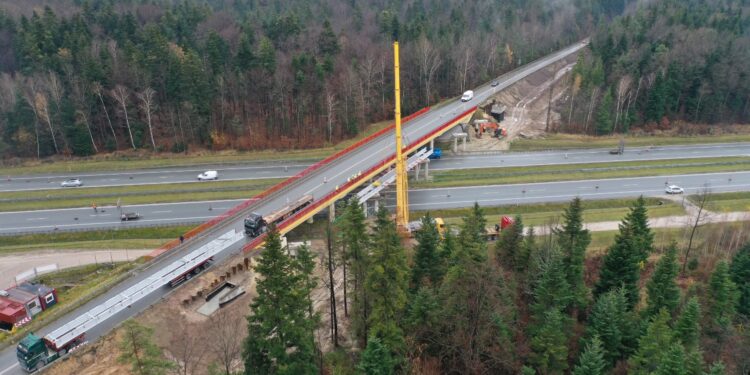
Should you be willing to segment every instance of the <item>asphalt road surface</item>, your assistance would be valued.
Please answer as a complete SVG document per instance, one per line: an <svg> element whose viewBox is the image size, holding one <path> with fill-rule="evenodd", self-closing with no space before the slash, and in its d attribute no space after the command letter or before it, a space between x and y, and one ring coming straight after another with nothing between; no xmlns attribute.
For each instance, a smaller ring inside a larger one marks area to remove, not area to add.
<svg viewBox="0 0 750 375"><path fill-rule="evenodd" d="M0 180L0 192L53 189L73 189L60 187L61 182L71 178L80 178L85 187L102 187L180 183L197 182L197 176L207 170L217 170L220 181L280 178L289 177L308 167L310 163L291 162L285 163L270 162L265 164L231 165L210 165L198 167L182 167L119 171L111 172L72 174L63 173L43 175L8 176Z"/></svg>
<svg viewBox="0 0 750 375"><path fill-rule="evenodd" d="M73 312L37 332L42 335L82 314L97 304L111 297L125 288L140 281L157 270L164 267L187 252L194 250L229 230L242 230L242 217L246 212L255 211L265 215L285 205L288 200L298 198L309 193L316 199L320 199L335 190L336 186L344 184L350 178L377 165L394 153L394 132L389 132L317 170L266 198L254 203L230 220L226 220L209 231L196 238L190 240L149 265L149 270L125 281L84 307ZM476 96L470 103L463 103L457 100L429 111L404 125L404 137L406 146L424 136L432 133L439 127L473 106L487 99L490 95L551 64L576 52L585 47L585 43L578 43L554 53L498 78L499 83L498 87L483 86L474 90ZM129 309L103 322L87 333L88 340L95 340L124 320L142 310L168 293L169 289L164 287L135 304ZM15 357L15 347L10 347L0 352L0 375L18 374L22 373ZM219 262L225 259L232 253L239 252L246 241L242 241L218 253L214 258Z"/></svg>
<svg viewBox="0 0 750 375"><path fill-rule="evenodd" d="M726 143L718 144L642 147L626 147L624 155L610 155L608 149L592 149L537 152L501 153L486 155L447 156L442 159L431 161L430 168L434 170L443 170L481 168L590 163L601 163L623 161L668 160L739 156L750 156L750 143ZM75 189L60 187L60 183L68 178L76 177L81 179L85 187L99 187L166 184L196 182L197 175L207 170L217 170L220 181L283 178L293 176L311 164L291 161L286 163L282 162L270 162L263 165L255 163L230 165L205 165L198 168L186 167L164 168L81 174L76 175L64 174L13 176L0 179L0 192L53 189Z"/></svg>
<svg viewBox="0 0 750 375"><path fill-rule="evenodd" d="M741 191L750 191L750 172L727 172L727 173L675 175L645 177L501 185L423 189L412 189L409 194L410 209L417 210L469 207L476 202L484 206L568 201L576 196L586 199L611 199L627 197L665 195L664 188L666 184L675 184L684 188L687 194L694 194L707 186L713 193ZM0 234L26 233L55 230L70 230L115 229L142 226L186 224L203 222L242 202L242 200L212 201L157 204L130 206L125 210L137 212L142 215L142 219L130 222L121 222L116 207L103 207L96 215L91 208L81 208L0 213Z"/></svg>

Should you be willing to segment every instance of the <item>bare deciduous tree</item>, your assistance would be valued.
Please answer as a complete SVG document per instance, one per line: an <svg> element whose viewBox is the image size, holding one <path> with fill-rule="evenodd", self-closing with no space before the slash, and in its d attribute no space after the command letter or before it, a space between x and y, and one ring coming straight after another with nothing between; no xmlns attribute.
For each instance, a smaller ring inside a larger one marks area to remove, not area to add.
<svg viewBox="0 0 750 375"><path fill-rule="evenodd" d="M154 109L154 103L153 99L155 92L152 88L146 87L142 92L137 94L137 96L141 101L140 109L146 114L147 124L149 131L153 149L156 150L156 146L153 133L153 129L152 125L151 116Z"/></svg>
<svg viewBox="0 0 750 375"><path fill-rule="evenodd" d="M39 117L46 121L53 141L54 148L56 153L59 153L59 149L55 134L55 131L53 126L52 121L51 115L49 111L49 106L47 98L45 94L41 92L36 92L34 95L34 102L33 104Z"/></svg>
<svg viewBox="0 0 750 375"><path fill-rule="evenodd" d="M442 63L439 51L435 48L432 45L426 37L422 36L419 40L417 46L418 61L420 72L420 80L423 82L425 98L425 106L429 106L430 102L433 78L438 69Z"/></svg>
<svg viewBox="0 0 750 375"><path fill-rule="evenodd" d="M102 92L102 85L98 82L94 82L91 87L93 92L96 94L99 99L106 117L107 122L112 133L114 139L115 147L116 149L118 143L117 136L115 131L108 113L107 108L104 102Z"/></svg>
<svg viewBox="0 0 750 375"><path fill-rule="evenodd" d="M210 337L206 339L206 344L209 350L216 358L226 375L232 374L232 370L237 362L241 360L240 356L242 351L242 322L243 318L237 313L231 310L225 309L220 309L209 318L208 328L211 333Z"/></svg>
<svg viewBox="0 0 750 375"><path fill-rule="evenodd" d="M685 274L687 265L692 247L695 233L700 226L706 221L705 212L706 207L710 199L710 189L704 188L698 193L695 203L697 208L697 212L694 220L692 226L687 247L685 251L685 255L682 263L682 267L681 271L683 275Z"/></svg>
<svg viewBox="0 0 750 375"><path fill-rule="evenodd" d="M112 97L121 105L129 135L132 147L135 151L136 148L133 137L131 128L129 122L127 110L127 100L129 95L127 89L121 85L117 85L111 92Z"/></svg>
<svg viewBox="0 0 750 375"><path fill-rule="evenodd" d="M185 375L197 374L199 368L202 364L206 351L204 345L206 339L200 330L183 318L171 333L170 345L169 349L176 364L174 370L174 374Z"/></svg>
<svg viewBox="0 0 750 375"><path fill-rule="evenodd" d="M332 142L334 115L335 110L337 102L335 95L328 90L326 90L326 113L327 121L328 139L329 144Z"/></svg>

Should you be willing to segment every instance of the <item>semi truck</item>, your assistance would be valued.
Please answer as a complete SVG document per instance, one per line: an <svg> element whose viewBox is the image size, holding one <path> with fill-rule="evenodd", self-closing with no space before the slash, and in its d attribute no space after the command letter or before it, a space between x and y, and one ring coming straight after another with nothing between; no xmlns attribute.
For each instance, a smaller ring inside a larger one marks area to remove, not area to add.
<svg viewBox="0 0 750 375"><path fill-rule="evenodd" d="M273 224L277 225L294 214L302 210L313 202L313 195L305 195L297 200L267 215L262 215L256 212L252 213L245 218L244 223L245 234L250 237L254 238L259 236L267 231L269 225Z"/></svg>
<svg viewBox="0 0 750 375"><path fill-rule="evenodd" d="M32 333L26 336L17 346L17 359L21 368L27 372L33 372L65 356L70 352L85 343L87 332L101 323L130 308L135 304L158 289L165 286L174 287L191 278L209 266L215 255L230 246L240 241L244 236L232 230L225 233L212 241L185 255L100 304L87 311L42 337Z"/></svg>

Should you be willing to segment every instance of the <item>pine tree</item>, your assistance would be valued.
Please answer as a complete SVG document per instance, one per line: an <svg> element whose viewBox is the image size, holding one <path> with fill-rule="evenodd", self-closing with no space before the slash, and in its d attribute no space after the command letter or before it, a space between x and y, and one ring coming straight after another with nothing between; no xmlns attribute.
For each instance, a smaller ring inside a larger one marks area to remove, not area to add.
<svg viewBox="0 0 750 375"><path fill-rule="evenodd" d="M686 359L684 350L681 344L677 343L673 343L669 348L660 361L654 374L659 375L685 375L687 371L685 364Z"/></svg>
<svg viewBox="0 0 750 375"><path fill-rule="evenodd" d="M458 245L457 249L462 253L458 256L468 256L473 258L479 262L487 258L487 242L485 237L486 225L486 220L483 211L476 201L471 212L463 218L463 222L461 228L458 238Z"/></svg>
<svg viewBox="0 0 750 375"><path fill-rule="evenodd" d="M736 286L730 278L727 263L722 260L716 266L711 276L709 283L710 296L709 313L713 324L718 328L725 329L730 325L734 317L736 310L736 306L739 295L737 291Z"/></svg>
<svg viewBox="0 0 750 375"><path fill-rule="evenodd" d="M315 347L313 331L316 324L316 318L310 315L310 298L311 286L310 275L303 273L308 267L291 258L282 248L279 234L274 226L270 226L265 245L265 249L255 268L260 277L257 283L257 296L251 304L252 313L248 318L248 335L244 343L243 354L246 374L263 374L279 372L299 374L313 374L318 372L315 359Z"/></svg>
<svg viewBox="0 0 750 375"><path fill-rule="evenodd" d="M331 56L335 55L339 52L340 48L336 34L333 31L330 23L327 19L323 23L323 28L318 39L318 49L321 55L327 56Z"/></svg>
<svg viewBox="0 0 750 375"><path fill-rule="evenodd" d="M390 375L394 373L394 368L396 364L391 354L391 349L386 346L378 337L371 337L368 341L367 348L363 351L361 361L357 364L357 368L362 374L371 375Z"/></svg>
<svg viewBox="0 0 750 375"><path fill-rule="evenodd" d="M729 272L732 280L738 288L739 297L737 307L737 313L741 314L750 319L750 242L738 250L734 257L733 257Z"/></svg>
<svg viewBox="0 0 750 375"><path fill-rule="evenodd" d="M121 354L118 358L118 362L123 363L130 363L133 373L141 375L156 375L165 374L167 370L173 367L173 363L165 359L160 348L153 341L153 329L145 326L132 319L125 321L122 328L123 333L120 345Z"/></svg>
<svg viewBox="0 0 750 375"><path fill-rule="evenodd" d="M673 339L673 332L669 326L670 316L666 309L661 309L658 314L653 317L647 328L646 332L639 340L638 349L634 356L630 358L629 362L630 366L630 372L637 375L644 374L650 374L656 371L671 346Z"/></svg>
<svg viewBox="0 0 750 375"><path fill-rule="evenodd" d="M518 273L525 273L529 271L531 261L532 257L535 257L537 253L537 248L536 237L534 229L531 225L527 230L527 231L521 251L517 258L517 263L516 268Z"/></svg>
<svg viewBox="0 0 750 375"><path fill-rule="evenodd" d="M670 315L674 315L679 303L680 293L675 279L678 273L677 256L677 246L675 242L672 242L665 254L658 262L652 277L647 284L648 297L646 311L645 309L646 316L653 316L664 307Z"/></svg>
<svg viewBox="0 0 750 375"><path fill-rule="evenodd" d="M623 221L624 223L628 223L632 230L633 242L634 248L637 252L639 266L642 268L649 255L654 251L654 235L649 226L648 221L648 214L645 200L642 195L636 200Z"/></svg>
<svg viewBox="0 0 750 375"><path fill-rule="evenodd" d="M350 271L348 283L350 283L353 297L351 318L354 335L363 346L369 334L368 320L370 305L365 287L365 281L370 262L370 257L368 249L369 243L365 218L361 206L352 199L345 208L340 222L341 234L341 242L345 245L344 258Z"/></svg>
<svg viewBox="0 0 750 375"><path fill-rule="evenodd" d="M495 256L499 263L511 270L520 270L523 256L523 244L524 238L523 233L524 227L522 221L521 216L516 216L513 224L502 230L497 241L495 246L496 254Z"/></svg>
<svg viewBox="0 0 750 375"><path fill-rule="evenodd" d="M597 135L603 135L610 134L613 129L613 119L612 117L613 101L611 90L606 90L605 94L598 108L596 116L596 131Z"/></svg>
<svg viewBox="0 0 750 375"><path fill-rule="evenodd" d="M700 320L700 306L697 297L693 297L689 299L675 325L675 335L688 351L698 349L698 342L700 334L700 328L699 324Z"/></svg>
<svg viewBox="0 0 750 375"><path fill-rule="evenodd" d="M551 247L540 255L538 260L535 281L532 286L532 292L534 301L530 308L532 314L539 323L543 324L543 320L546 312L554 309L562 312L567 309L572 301L571 291L566 279L566 275L562 256L556 247Z"/></svg>
<svg viewBox="0 0 750 375"><path fill-rule="evenodd" d="M562 250L564 266L567 282L571 289L574 299L574 303L579 309L586 307L588 295L588 290L584 282L584 271L585 253L587 248L591 241L591 236L588 230L583 228L583 210L580 198L577 197L572 200L570 204L563 214L564 223L562 228L555 231L560 249Z"/></svg>
<svg viewBox="0 0 750 375"><path fill-rule="evenodd" d="M624 358L632 352L636 345L634 341L638 328L632 312L628 311L628 304L626 295L623 289L616 289L602 295L596 300L589 317L586 335L590 341L592 337L598 337L602 340L603 355L608 367L613 366L617 360Z"/></svg>
<svg viewBox="0 0 750 375"><path fill-rule="evenodd" d="M725 370L725 365L720 361L711 365L707 374L708 375L723 375L726 373Z"/></svg>
<svg viewBox="0 0 750 375"><path fill-rule="evenodd" d="M439 253L440 239L434 219L428 213L421 219L422 227L415 235L417 242L414 257L414 263L411 273L411 281L413 289L417 289L423 286L430 285L437 286L441 278L442 260Z"/></svg>
<svg viewBox="0 0 750 375"><path fill-rule="evenodd" d="M605 371L608 366L604 359L602 343L598 336L594 336L586 346L583 352L579 358L579 364L573 369L573 375L605 375Z"/></svg>
<svg viewBox="0 0 750 375"><path fill-rule="evenodd" d="M665 113L667 100L666 93L667 88L665 79L662 73L658 73L654 82L654 83L649 91L648 99L645 111L645 120L652 122L659 122Z"/></svg>
<svg viewBox="0 0 750 375"><path fill-rule="evenodd" d="M408 269L405 251L401 245L395 224L388 216L388 211L382 206L378 212L373 236L371 260L366 277L366 288L372 308L367 320L371 330L370 337L377 337L381 339L384 345L398 353L402 353L405 345L402 330L400 326L407 300L408 278Z"/></svg>
<svg viewBox="0 0 750 375"><path fill-rule="evenodd" d="M568 351L567 344L568 339L566 334L569 330L566 322L567 318L557 309L551 309L545 313L541 324L531 337L531 347L533 352L530 359L538 371L543 374L550 373L561 373L568 367L567 360Z"/></svg>
<svg viewBox="0 0 750 375"><path fill-rule="evenodd" d="M603 264L600 270L600 277L595 287L595 296L600 296L605 293L618 288L623 288L625 292L628 302L628 307L632 309L636 304L639 296L637 283L639 278L639 269L633 243L632 230L628 223L623 222L620 226L620 232L616 235L615 242L609 249L607 253L604 257Z"/></svg>

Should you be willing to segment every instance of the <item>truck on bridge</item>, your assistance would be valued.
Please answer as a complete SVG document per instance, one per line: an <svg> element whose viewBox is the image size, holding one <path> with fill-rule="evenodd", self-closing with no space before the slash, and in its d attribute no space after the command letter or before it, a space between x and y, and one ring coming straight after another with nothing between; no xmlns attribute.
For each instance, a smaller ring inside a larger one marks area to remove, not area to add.
<svg viewBox="0 0 750 375"><path fill-rule="evenodd" d="M174 287L189 279L209 266L213 260L214 255L242 239L244 235L233 230L222 235L216 239L183 256L162 269L100 304L83 313L79 316L46 335L42 338L32 333L26 336L17 346L16 351L17 359L21 368L28 372L33 372L65 356L71 351L84 344L87 331L117 314L128 309L140 300L163 286Z"/></svg>
<svg viewBox="0 0 750 375"><path fill-rule="evenodd" d="M303 196L294 202L286 205L278 210L264 216L256 212L252 213L245 218L244 223L245 234L250 237L254 238L259 236L267 231L269 225L273 224L277 225L294 214L302 210L313 202L313 196L308 194Z"/></svg>

